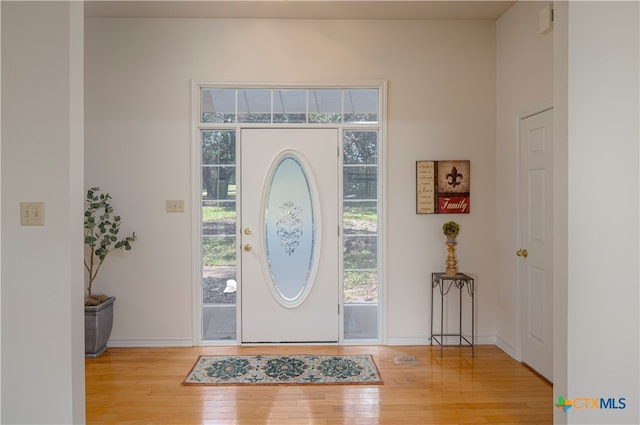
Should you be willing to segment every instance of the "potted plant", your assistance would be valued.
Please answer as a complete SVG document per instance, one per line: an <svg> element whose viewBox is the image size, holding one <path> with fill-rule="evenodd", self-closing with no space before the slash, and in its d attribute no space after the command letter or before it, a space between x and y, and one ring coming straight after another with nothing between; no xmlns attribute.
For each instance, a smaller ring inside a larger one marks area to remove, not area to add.
<svg viewBox="0 0 640 425"><path fill-rule="evenodd" d="M84 225L84 233L85 255L84 263L88 278L87 293L85 299L85 357L96 358L106 350L106 344L111 333L113 318L113 305L115 297L93 293L93 284L99 271L107 257L113 250L121 249L130 250L132 242L136 240L135 232L128 236L120 236L121 217L114 214L113 208L110 203L111 197L108 193L101 193L99 187L92 187L87 192L85 200Z"/></svg>

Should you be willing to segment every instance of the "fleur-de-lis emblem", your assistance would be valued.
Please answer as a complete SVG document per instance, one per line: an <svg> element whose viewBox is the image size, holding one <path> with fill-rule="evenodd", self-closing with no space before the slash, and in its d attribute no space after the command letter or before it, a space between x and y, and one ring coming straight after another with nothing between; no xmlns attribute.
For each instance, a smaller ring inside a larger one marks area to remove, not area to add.
<svg viewBox="0 0 640 425"><path fill-rule="evenodd" d="M453 166L450 173L446 174L447 182L447 183L455 188L457 185L461 184L461 181L463 177L463 174L458 173L457 168Z"/></svg>

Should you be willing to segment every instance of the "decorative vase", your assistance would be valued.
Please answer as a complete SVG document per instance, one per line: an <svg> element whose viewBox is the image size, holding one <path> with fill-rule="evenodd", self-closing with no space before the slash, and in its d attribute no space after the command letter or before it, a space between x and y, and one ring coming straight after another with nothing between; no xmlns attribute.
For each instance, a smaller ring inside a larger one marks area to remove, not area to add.
<svg viewBox="0 0 640 425"><path fill-rule="evenodd" d="M455 255L455 247L457 244L454 237L448 236L446 241L448 255L447 255L445 275L448 276L454 276L458 274L457 265L457 261Z"/></svg>
<svg viewBox="0 0 640 425"><path fill-rule="evenodd" d="M102 304L95 306L85 306L85 358L96 358L105 352L107 348L106 345L111 333L113 321L113 305L116 297L110 297Z"/></svg>

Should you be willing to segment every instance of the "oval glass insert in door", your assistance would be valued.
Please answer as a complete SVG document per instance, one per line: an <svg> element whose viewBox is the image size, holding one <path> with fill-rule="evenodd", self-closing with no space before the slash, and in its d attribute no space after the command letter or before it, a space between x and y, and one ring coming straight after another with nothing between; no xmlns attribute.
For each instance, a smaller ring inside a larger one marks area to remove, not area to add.
<svg viewBox="0 0 640 425"><path fill-rule="evenodd" d="M266 184L266 194L264 208L264 254L271 285L270 289L276 300L283 306L292 308L301 304L309 292L313 283L317 261L317 231L318 213L316 209L314 182L304 166L302 160L289 150L279 155L271 169Z"/></svg>

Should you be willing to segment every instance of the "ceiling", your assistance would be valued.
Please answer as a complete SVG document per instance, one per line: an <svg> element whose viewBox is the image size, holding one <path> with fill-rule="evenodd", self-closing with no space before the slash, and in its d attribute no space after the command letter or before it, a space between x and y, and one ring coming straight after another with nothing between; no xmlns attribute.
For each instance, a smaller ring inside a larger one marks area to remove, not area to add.
<svg viewBox="0 0 640 425"><path fill-rule="evenodd" d="M220 0L198 1L115 1L85 1L85 17L120 18L257 18L280 19L373 19L396 20L495 20L513 5L516 1L477 1L371 0Z"/></svg>

